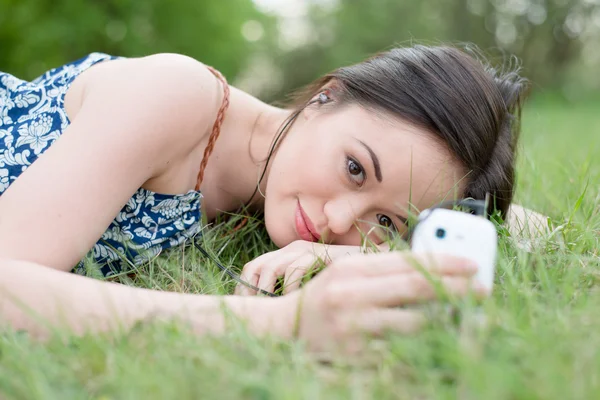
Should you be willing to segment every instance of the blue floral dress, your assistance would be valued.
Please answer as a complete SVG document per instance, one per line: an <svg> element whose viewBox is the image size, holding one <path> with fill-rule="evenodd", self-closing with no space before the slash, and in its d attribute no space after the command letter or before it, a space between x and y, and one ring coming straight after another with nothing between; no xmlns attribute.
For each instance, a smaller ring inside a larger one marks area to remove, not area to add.
<svg viewBox="0 0 600 400"><path fill-rule="evenodd" d="M9 74L0 72L0 195L46 150L58 139L70 123L64 107L65 94L77 76L90 67L100 62L118 58L107 54L93 53L82 59L51 70L31 82L21 80ZM109 276L147 261L164 250L181 244L199 232L201 220L201 193L194 191L179 195L159 194L140 188L127 202L86 257L98 265L103 275ZM83 259L72 271L79 273L86 273L86 264Z"/></svg>

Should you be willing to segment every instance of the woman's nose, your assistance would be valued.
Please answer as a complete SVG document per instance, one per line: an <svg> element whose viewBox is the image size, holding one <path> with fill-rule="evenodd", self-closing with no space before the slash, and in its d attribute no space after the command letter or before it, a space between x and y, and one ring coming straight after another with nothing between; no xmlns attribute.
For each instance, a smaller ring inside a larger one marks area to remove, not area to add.
<svg viewBox="0 0 600 400"><path fill-rule="evenodd" d="M324 208L324 212L328 221L327 226L330 232L337 236L341 236L346 234L353 228L360 217L365 214L367 206L363 200L344 197L333 200L326 203Z"/></svg>

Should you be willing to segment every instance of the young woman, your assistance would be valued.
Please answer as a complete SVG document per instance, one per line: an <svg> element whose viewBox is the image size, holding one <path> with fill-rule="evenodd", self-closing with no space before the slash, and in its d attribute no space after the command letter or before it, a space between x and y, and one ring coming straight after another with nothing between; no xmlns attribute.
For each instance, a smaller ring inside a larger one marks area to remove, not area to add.
<svg viewBox="0 0 600 400"><path fill-rule="evenodd" d="M357 249L365 235L379 244L384 230L405 231L408 216L444 199L459 197L483 198L489 192L494 208L505 214L513 195L515 145L518 135L520 106L525 84L515 71L501 73L456 48L415 46L390 50L356 65L338 69L309 86L290 109L272 107L233 87L215 70L183 55L163 54L127 59L97 53L49 72L29 83L0 72L0 254L3 258L0 299L1 315L14 327L45 335L48 329L24 310L23 305L53 324L63 323L77 332L107 329L156 315L181 318L202 332L224 330L221 302L247 321L256 333L271 331L290 337L297 309L300 315L297 333L316 345L361 331L378 332L386 327L410 331L421 317L411 311L386 308L435 297L426 280L411 269L408 253L360 255ZM168 248L182 244L202 230L202 218L211 222L220 212L233 211L243 206L264 210L266 229L277 247L277 267L267 271L268 255L244 268L244 278L264 289L271 290L278 275L293 283L299 273L297 267L326 253L332 265L300 291L276 299L227 296L220 298L156 292L100 282L65 272L81 272L86 255L101 265L105 275L142 262ZM422 261L440 275L449 291L464 295L475 269L463 260L444 257L435 265Z"/></svg>

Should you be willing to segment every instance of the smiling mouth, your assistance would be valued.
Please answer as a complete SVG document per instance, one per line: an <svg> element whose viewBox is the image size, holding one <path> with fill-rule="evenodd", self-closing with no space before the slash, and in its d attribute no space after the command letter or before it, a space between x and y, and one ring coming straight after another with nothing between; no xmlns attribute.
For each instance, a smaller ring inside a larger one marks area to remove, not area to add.
<svg viewBox="0 0 600 400"><path fill-rule="evenodd" d="M311 220L306 214L303 209L299 201L298 202L295 217L295 227L298 234L302 240L313 242L317 242L320 240L320 236L314 227Z"/></svg>

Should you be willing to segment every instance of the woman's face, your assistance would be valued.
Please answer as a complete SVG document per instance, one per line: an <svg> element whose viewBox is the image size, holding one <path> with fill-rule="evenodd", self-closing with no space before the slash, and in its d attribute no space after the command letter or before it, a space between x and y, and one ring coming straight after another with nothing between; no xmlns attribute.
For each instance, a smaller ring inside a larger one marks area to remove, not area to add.
<svg viewBox="0 0 600 400"><path fill-rule="evenodd" d="M376 243L380 243L386 231L380 227L390 225L401 233L405 231L408 212L414 213L429 207L446 198L455 198L465 188L460 183L466 172L444 146L427 132L395 118L386 118L356 105L350 105L326 112L310 108L303 111L281 144L273 158L265 193L265 216L267 231L276 245L282 247L296 240L321 241L332 244L361 245L366 234Z"/></svg>

